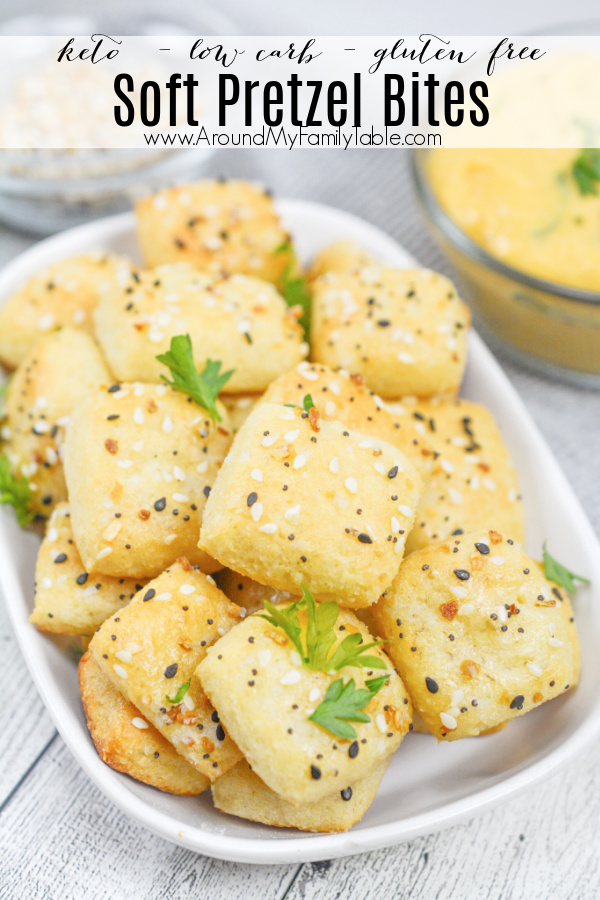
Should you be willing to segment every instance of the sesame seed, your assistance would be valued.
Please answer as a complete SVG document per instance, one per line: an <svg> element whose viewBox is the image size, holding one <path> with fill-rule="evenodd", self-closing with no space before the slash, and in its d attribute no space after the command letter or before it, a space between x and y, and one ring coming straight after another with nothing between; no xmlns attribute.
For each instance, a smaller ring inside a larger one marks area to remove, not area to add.
<svg viewBox="0 0 600 900"><path fill-rule="evenodd" d="M489 562L494 565L497 566L502 566L504 565L506 561L504 557L500 556L493 556L489 558Z"/></svg>
<svg viewBox="0 0 600 900"><path fill-rule="evenodd" d="M126 650L120 650L115 654L116 658L117 658L123 662L128 663L132 662L132 655L130 651Z"/></svg>
<svg viewBox="0 0 600 900"><path fill-rule="evenodd" d="M450 592L459 599L464 599L468 594L467 588L460 586L454 586L450 588Z"/></svg>
<svg viewBox="0 0 600 900"><path fill-rule="evenodd" d="M258 661L261 666L267 666L271 660L272 656L272 652L268 649L261 649L258 654Z"/></svg>
<svg viewBox="0 0 600 900"><path fill-rule="evenodd" d="M337 457L333 457L329 464L329 471L333 474L338 474L339 472L339 461Z"/></svg>
<svg viewBox="0 0 600 900"><path fill-rule="evenodd" d="M445 728L449 730L455 730L458 724L455 718L448 713L444 712L440 712L440 718L442 723Z"/></svg>
<svg viewBox="0 0 600 900"><path fill-rule="evenodd" d="M448 493L449 499L454 505L458 505L462 504L463 500L462 494L454 488L449 488Z"/></svg>
<svg viewBox="0 0 600 900"><path fill-rule="evenodd" d="M275 523L266 523L259 527L258 531L262 533L269 534L275 534L278 529L278 525Z"/></svg>
<svg viewBox="0 0 600 900"><path fill-rule="evenodd" d="M322 695L320 688L313 688L309 694L309 702L313 703L320 699Z"/></svg>
<svg viewBox="0 0 600 900"><path fill-rule="evenodd" d="M118 664L114 664L113 669L118 676L124 679L125 679L129 676L128 675L126 671L122 666Z"/></svg>
<svg viewBox="0 0 600 900"><path fill-rule="evenodd" d="M287 432L284 436L284 441L290 443L297 439L300 434L300 429L294 429L296 430L291 430Z"/></svg>
<svg viewBox="0 0 600 900"><path fill-rule="evenodd" d="M113 548L111 547L106 547L99 552L96 557L97 560L103 559L109 555L113 552Z"/></svg>
<svg viewBox="0 0 600 900"><path fill-rule="evenodd" d="M251 506L250 510L252 518L254 522L258 522L262 516L263 510L263 504L260 502L254 502Z"/></svg>
<svg viewBox="0 0 600 900"><path fill-rule="evenodd" d="M301 673L297 670L290 670L280 678L280 683L285 686L297 684L301 679Z"/></svg>
<svg viewBox="0 0 600 900"><path fill-rule="evenodd" d="M405 517L410 517L413 515L413 511L409 506L405 505L401 505L399 506L398 507L398 511Z"/></svg>
<svg viewBox="0 0 600 900"><path fill-rule="evenodd" d="M131 720L133 725L137 728L141 730L148 729L149 725L143 718L136 716Z"/></svg>
<svg viewBox="0 0 600 900"><path fill-rule="evenodd" d="M299 454L295 457L292 465L294 469L298 469L302 467L306 464L306 456L303 454Z"/></svg>
<svg viewBox="0 0 600 900"><path fill-rule="evenodd" d="M279 434L273 435L267 435L262 439L261 443L263 447L271 447L279 438Z"/></svg>
<svg viewBox="0 0 600 900"><path fill-rule="evenodd" d="M261 470L256 468L251 471L250 476L252 479L258 482L262 482L263 480L263 474Z"/></svg>
<svg viewBox="0 0 600 900"><path fill-rule="evenodd" d="M542 669L537 663L530 661L526 662L526 666L530 673L536 677L542 676Z"/></svg>
<svg viewBox="0 0 600 900"><path fill-rule="evenodd" d="M350 477L345 480L344 484L347 490L352 494L356 494L358 489L358 483L356 479L352 477Z"/></svg>
<svg viewBox="0 0 600 900"><path fill-rule="evenodd" d="M298 524L302 505L298 504L291 507L284 513L284 517L286 521L292 524Z"/></svg>
<svg viewBox="0 0 600 900"><path fill-rule="evenodd" d="M387 725L385 717L383 713L378 713L375 719L375 723L378 729L382 734L386 732L387 729Z"/></svg>
<svg viewBox="0 0 600 900"><path fill-rule="evenodd" d="M189 595L195 592L196 589L194 585L185 583L187 584L182 584L179 588L180 592L185 595Z"/></svg>
<svg viewBox="0 0 600 900"><path fill-rule="evenodd" d="M430 693L434 694L438 692L439 688L438 684L434 679L427 675L425 679L426 683L427 689Z"/></svg>

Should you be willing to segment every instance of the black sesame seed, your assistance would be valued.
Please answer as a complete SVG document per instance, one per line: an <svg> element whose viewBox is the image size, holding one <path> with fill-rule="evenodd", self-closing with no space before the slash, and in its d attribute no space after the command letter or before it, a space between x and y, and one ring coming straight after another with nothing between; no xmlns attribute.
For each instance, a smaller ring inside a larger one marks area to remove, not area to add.
<svg viewBox="0 0 600 900"><path fill-rule="evenodd" d="M178 663L173 663L168 666L165 670L164 675L167 678L172 678L176 675L178 668Z"/></svg>
<svg viewBox="0 0 600 900"><path fill-rule="evenodd" d="M506 632L508 630L508 626L507 625L503 625L502 624L501 629L502 632Z"/></svg>
<svg viewBox="0 0 600 900"><path fill-rule="evenodd" d="M471 704L473 707L477 707L478 705L478 701L475 699L474 698L471 702Z"/></svg>
<svg viewBox="0 0 600 900"><path fill-rule="evenodd" d="M166 498L164 497L158 500L154 503L154 507L155 511L159 512L164 510L166 507Z"/></svg>
<svg viewBox="0 0 600 900"><path fill-rule="evenodd" d="M458 570L454 570L454 573L459 580L464 581L468 580L470 578L470 574L467 570L461 569L456 569Z"/></svg>
<svg viewBox="0 0 600 900"><path fill-rule="evenodd" d="M489 554L490 550L489 546L484 543L478 542L474 544L476 548L481 554L485 555Z"/></svg>
<svg viewBox="0 0 600 900"><path fill-rule="evenodd" d="M250 507L257 501L258 497L257 493L253 491L248 495L247 500L247 506Z"/></svg>
<svg viewBox="0 0 600 900"><path fill-rule="evenodd" d="M453 536L465 534L462 528L456 528L452 533Z"/></svg>
<svg viewBox="0 0 600 900"><path fill-rule="evenodd" d="M120 385L118 384L113 384L108 390L109 393L115 393L119 391L120 389Z"/></svg>
<svg viewBox="0 0 600 900"><path fill-rule="evenodd" d="M372 544L372 539L368 534L364 533L359 533L358 538L359 542L363 543L364 544Z"/></svg>
<svg viewBox="0 0 600 900"><path fill-rule="evenodd" d="M317 780L321 779L321 771L317 766L313 765L311 765L310 770L312 779Z"/></svg>
<svg viewBox="0 0 600 900"><path fill-rule="evenodd" d="M60 553L55 557L54 562L56 564L64 563L67 559L67 555L64 553Z"/></svg>
<svg viewBox="0 0 600 900"><path fill-rule="evenodd" d="M156 593L155 589L149 589L145 594L143 598L143 602L148 601L152 599L156 594Z"/></svg>
<svg viewBox="0 0 600 900"><path fill-rule="evenodd" d="M433 694L437 693L439 689L437 682L432 678L430 676L426 676L425 680L428 691Z"/></svg>
<svg viewBox="0 0 600 900"><path fill-rule="evenodd" d="M203 489L203 493L206 498L208 498L210 494L211 490L211 487L207 485Z"/></svg>
<svg viewBox="0 0 600 900"><path fill-rule="evenodd" d="M215 723L219 723L220 720L218 712L215 709L211 715L211 720Z"/></svg>
<svg viewBox="0 0 600 900"><path fill-rule="evenodd" d="M525 699L523 695L518 695L511 701L510 708L515 709L522 710L524 702Z"/></svg>
<svg viewBox="0 0 600 900"><path fill-rule="evenodd" d="M393 479L397 476L398 472L398 466L394 466L389 470L387 474L389 479Z"/></svg>
<svg viewBox="0 0 600 900"><path fill-rule="evenodd" d="M354 759L358 755L359 751L359 746L357 740L353 741L348 750L348 754L350 758Z"/></svg>
<svg viewBox="0 0 600 900"><path fill-rule="evenodd" d="M77 577L76 581L78 585L82 585L85 584L88 578L88 573L83 573Z"/></svg>
<svg viewBox="0 0 600 900"><path fill-rule="evenodd" d="M216 729L216 735L217 739L221 742L225 740L225 733L223 728L221 724L218 724L218 725Z"/></svg>
<svg viewBox="0 0 600 900"><path fill-rule="evenodd" d="M352 786L351 788L350 786L340 792L341 797L344 801L348 801L351 799L352 795Z"/></svg>

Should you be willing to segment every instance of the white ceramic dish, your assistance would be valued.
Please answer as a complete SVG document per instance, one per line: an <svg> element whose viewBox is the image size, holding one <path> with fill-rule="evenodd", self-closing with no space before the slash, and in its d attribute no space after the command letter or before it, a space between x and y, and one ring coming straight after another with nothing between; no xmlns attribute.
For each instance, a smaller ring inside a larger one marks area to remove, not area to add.
<svg viewBox="0 0 600 900"><path fill-rule="evenodd" d="M470 335L470 356L463 395L486 404L494 412L513 454L521 480L528 527L528 550L540 557L542 541L547 538L549 548L565 565L592 578L592 585L579 593L576 605L583 656L582 680L578 689L513 722L506 730L494 736L438 745L430 736L411 734L401 745L384 779L377 798L361 822L348 833L336 835L314 835L266 827L227 816L213 809L208 794L198 799L167 795L112 771L99 760L88 734L77 687L75 665L27 622L33 601L34 561L38 539L20 531L10 510L0 510L0 583L20 647L38 689L54 722L78 762L101 791L128 815L166 839L206 855L240 862L287 863L328 859L388 846L440 829L496 805L550 775L573 757L600 728L600 547L590 525L557 464L507 378L476 333ZM389 263L404 267L415 263L404 250L380 231L352 216L316 204L283 200L278 206L305 260L333 239L352 238ZM133 215L127 214L76 228L40 243L12 262L0 275L0 304L26 278L48 262L98 247L136 256Z"/></svg>

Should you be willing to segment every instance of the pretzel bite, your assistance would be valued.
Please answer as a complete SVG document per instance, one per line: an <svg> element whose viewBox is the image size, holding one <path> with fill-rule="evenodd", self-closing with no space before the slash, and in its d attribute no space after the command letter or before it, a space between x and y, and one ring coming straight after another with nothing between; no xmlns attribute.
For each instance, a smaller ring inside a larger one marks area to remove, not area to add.
<svg viewBox="0 0 600 900"><path fill-rule="evenodd" d="M110 767L140 781L167 792L187 796L198 795L210 786L210 780L199 772L178 753L170 742L164 738L114 686L88 652L83 655L78 666L78 676L83 705L89 731L100 758Z"/></svg>
<svg viewBox="0 0 600 900"><path fill-rule="evenodd" d="M283 229L269 193L255 184L236 180L202 181L168 189L138 201L135 208L139 243L147 266L153 267L167 263L190 262L203 271L219 274L245 273L277 284L293 258L287 232Z"/></svg>
<svg viewBox="0 0 600 900"><path fill-rule="evenodd" d="M305 669L284 631L258 615L252 615L232 630L210 650L195 674L219 713L221 721L261 780L285 801L297 807L335 795L368 774L375 765L387 759L398 747L409 727L411 708L402 682L379 646L370 650L384 665L383 669L348 666L335 673ZM388 674L390 680L370 700L365 708L368 722L352 721L356 738L342 739L309 718L324 699L329 686L340 678L346 685L352 679L357 689L362 689L369 680ZM350 611L342 610L334 627L336 641L351 633L359 633L365 643L372 643L368 631Z"/></svg>
<svg viewBox="0 0 600 900"><path fill-rule="evenodd" d="M294 598L289 592L277 590L252 580L229 569L223 569L215 574L215 580L218 586L228 598L237 604L241 609L243 616L263 609L265 599L274 604L289 602Z"/></svg>
<svg viewBox="0 0 600 900"><path fill-rule="evenodd" d="M212 578L193 569L186 560L181 560L139 592L129 605L103 624L91 641L89 649L98 665L115 686L174 747L189 762L212 782L240 760L241 754L219 722L219 717L192 675L210 647L239 620L240 612L216 587Z"/></svg>
<svg viewBox="0 0 600 900"><path fill-rule="evenodd" d="M340 240L328 246L314 258L307 272L307 280L313 281L325 273L344 273L353 272L374 265L379 265L378 260L362 247L351 240Z"/></svg>
<svg viewBox="0 0 600 900"><path fill-rule="evenodd" d="M74 542L68 503L61 503L54 509L38 554L36 566L35 606L29 620L41 630L59 634L80 635L92 635L103 622L126 604L144 585L146 581L129 578L120 578L88 573L84 567Z"/></svg>
<svg viewBox="0 0 600 900"><path fill-rule="evenodd" d="M297 320L298 309L290 309L273 285L257 278L239 274L229 277L213 276L199 272L190 264L180 263L134 273L126 286L116 284L105 293L94 314L97 337L113 373L118 380L131 381L159 382L166 369L155 357L168 351L171 337L189 333L194 349L194 359L198 369L204 369L207 359L222 360L223 370L234 370L226 388L232 394L263 391L272 380L300 361L306 354L307 348L302 341L302 330Z"/></svg>
<svg viewBox="0 0 600 900"><path fill-rule="evenodd" d="M524 713L574 687L579 649L574 627L568 632L561 608L565 601L563 594L545 579L539 566L526 555L520 545L500 532L482 530L421 549L406 557L392 585L373 610L388 652L398 669L415 706L431 732L440 739L455 740L480 733Z"/></svg>
<svg viewBox="0 0 600 900"><path fill-rule="evenodd" d="M407 553L451 536L485 527L491 521L497 529L511 534L515 540L522 541L524 537L524 519L517 475L501 433L490 412L484 406L462 399L444 401L424 402L404 406L405 415L401 416L398 404L390 404L400 421L411 420L435 452L418 506L414 527L407 540Z"/></svg>
<svg viewBox="0 0 600 900"><path fill-rule="evenodd" d="M220 406L222 421L214 424L204 410L184 395L164 385L137 384L113 384L90 394L77 405L69 421L64 455L74 537L86 570L119 577L149 578L158 574L178 557L184 555L207 571L214 571L218 566L197 549L198 532L206 499L230 444L231 436L225 410Z"/></svg>
<svg viewBox="0 0 600 900"><path fill-rule="evenodd" d="M361 373L369 386L385 400L412 394L423 397L441 393L455 394L460 386L466 362L467 338L470 316L468 308L460 299L452 283L445 276L423 269L402 270L373 265L355 272L325 274L312 283L312 355L314 360L333 367Z"/></svg>
<svg viewBox="0 0 600 900"><path fill-rule="evenodd" d="M331 599L346 607L363 607L375 602L396 575L402 557L406 535L412 526L420 489L420 477L411 462L397 448L359 432L349 431L339 422L319 420L316 409L291 408L266 402L258 404L240 430L216 480L204 512L200 546L223 565L271 587L299 595L303 583L321 600Z"/></svg>
<svg viewBox="0 0 600 900"><path fill-rule="evenodd" d="M17 367L40 341L51 333L65 327L81 330L93 336L92 312L104 292L112 282L124 285L129 277L133 265L128 260L114 255L97 253L61 260L49 266L35 275L13 295L7 301L0 310L0 362L9 369Z"/></svg>
<svg viewBox="0 0 600 900"><path fill-rule="evenodd" d="M74 406L79 399L102 384L110 384L110 376L96 344L87 334L67 327L44 338L21 363L8 384L5 401L6 421L2 433L6 441L4 449L14 471L28 478L32 494L31 509L39 516L47 517L56 503L66 500L67 496L62 460L65 427Z"/></svg>
<svg viewBox="0 0 600 900"><path fill-rule="evenodd" d="M222 400L223 404L228 413L233 434L236 434L262 395L258 394L240 394L238 395L223 395Z"/></svg>
<svg viewBox="0 0 600 900"><path fill-rule="evenodd" d="M304 361L293 369L272 382L262 398L268 402L303 406L304 398L308 395L317 408L322 419L342 422L347 427L386 441L401 450L423 474L428 472L433 454L425 436L420 432L415 421L407 416L398 416L390 412L382 400L368 388L361 374L350 375L344 370L335 371L326 366Z"/></svg>
<svg viewBox="0 0 600 900"><path fill-rule="evenodd" d="M327 797L296 807L286 801L269 788L252 770L246 760L242 760L212 786L213 803L217 809L244 819L280 827L294 827L304 831L332 833L346 831L362 818L374 799L389 763L389 758L374 765L370 771L346 787Z"/></svg>

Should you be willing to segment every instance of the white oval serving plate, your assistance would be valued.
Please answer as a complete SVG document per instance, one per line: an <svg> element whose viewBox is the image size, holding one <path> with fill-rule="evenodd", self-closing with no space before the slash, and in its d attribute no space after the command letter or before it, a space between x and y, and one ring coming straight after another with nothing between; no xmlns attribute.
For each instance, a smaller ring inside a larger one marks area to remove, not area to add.
<svg viewBox="0 0 600 900"><path fill-rule="evenodd" d="M581 682L577 690L540 707L493 736L439 744L428 735L409 735L396 753L376 799L364 818L349 833L316 835L266 827L224 815L212 807L209 792L199 798L182 798L162 793L111 770L99 760L88 733L78 691L75 665L48 639L27 622L33 603L34 562L38 543L37 536L20 531L10 510L0 510L0 584L22 653L47 708L69 749L97 787L125 813L167 840L206 855L239 862L281 864L335 858L392 845L440 829L488 809L547 777L572 758L600 729L600 546L586 517L552 455L507 378L481 340L473 332L463 395L488 406L498 421L512 453L521 480L528 530L527 550L539 559L543 540L562 563L592 579L592 585L580 591L576 603L583 662ZM355 240L390 264L402 267L414 265L414 260L395 242L374 227L346 213L312 203L282 200L277 205L295 240L302 260L306 260L328 243L344 237ZM14 260L0 275L0 304L35 271L54 260L99 248L137 257L132 213L92 223L45 240Z"/></svg>

